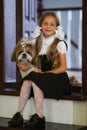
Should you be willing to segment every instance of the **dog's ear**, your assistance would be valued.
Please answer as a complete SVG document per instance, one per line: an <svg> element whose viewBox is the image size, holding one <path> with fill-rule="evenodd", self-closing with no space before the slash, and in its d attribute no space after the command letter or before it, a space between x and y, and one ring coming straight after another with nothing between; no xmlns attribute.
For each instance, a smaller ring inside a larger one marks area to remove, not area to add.
<svg viewBox="0 0 87 130"><path fill-rule="evenodd" d="M20 46L20 44L19 42L13 50L11 56L11 60L12 62L16 62L16 53Z"/></svg>
<svg viewBox="0 0 87 130"><path fill-rule="evenodd" d="M11 56L11 60L12 62L16 62L16 47L15 47L12 52Z"/></svg>
<svg viewBox="0 0 87 130"><path fill-rule="evenodd" d="M11 55L11 61L14 62L16 61L16 54L15 49L14 49Z"/></svg>

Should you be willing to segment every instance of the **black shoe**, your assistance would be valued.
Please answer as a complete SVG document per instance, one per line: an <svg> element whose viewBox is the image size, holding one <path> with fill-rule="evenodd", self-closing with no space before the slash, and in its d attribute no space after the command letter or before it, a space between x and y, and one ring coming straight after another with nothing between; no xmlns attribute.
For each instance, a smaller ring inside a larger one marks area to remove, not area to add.
<svg viewBox="0 0 87 130"><path fill-rule="evenodd" d="M12 118L9 122L8 120L8 126L11 127L21 127L23 124L23 118L21 114L19 113L21 112L17 112Z"/></svg>
<svg viewBox="0 0 87 130"><path fill-rule="evenodd" d="M33 114L35 115L32 115L30 119L28 121L24 122L23 127L25 128L36 127L45 125L45 117L40 118L37 114Z"/></svg>

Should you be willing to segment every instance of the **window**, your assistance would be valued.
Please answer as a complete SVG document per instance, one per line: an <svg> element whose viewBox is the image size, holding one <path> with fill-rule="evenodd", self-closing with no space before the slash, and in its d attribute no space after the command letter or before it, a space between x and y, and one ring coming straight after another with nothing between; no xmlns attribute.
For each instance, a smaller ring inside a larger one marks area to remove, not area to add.
<svg viewBox="0 0 87 130"><path fill-rule="evenodd" d="M3 0L1 0L0 3L0 30L1 28L0 35L0 40L1 38L0 47L0 85L0 94L14 95L18 95L19 93L19 82L18 84L20 77L18 71L15 65L16 64L11 63L10 58L11 48L13 48L14 47L16 42L21 38L24 32L23 32L24 30L22 26L23 24L22 17L23 1L20 2L16 0L10 1L12 0L5 0L3 3ZM66 12L65 10L60 12L60 15L63 25L64 23L63 19L62 21L63 14L64 16L66 13L67 17L69 20L71 20L70 15L71 13L72 15L72 17L79 17L78 31L79 31L77 38L78 36L77 40L74 33L74 31L71 32L73 37L69 39L68 39L67 34L68 36L68 30L69 32L71 28L69 26L67 31L66 26L64 29L66 33L66 40L68 40L72 43L70 45L74 47L72 48L77 48L79 42L80 46L77 53L81 55L81 51L82 53L82 59L80 59L80 61L76 62L76 63L75 67L73 63L72 67L71 65L68 65L68 69L75 69L78 67L80 73L81 67L82 69L82 87L78 87L82 99L83 98L87 95L87 78L86 80L87 74L87 60L86 56L87 54L86 37L87 31L86 27L87 19L87 13L86 15L87 9L87 1L83 0L82 1L83 5L83 10L79 9L79 12L77 9L75 14L75 10L70 10L70 9ZM6 2L6 6L7 6L9 2L8 1L12 2L11 3L11 9L3 10L4 8L4 2ZM79 37L81 36L81 29L82 31L82 47L81 45L81 41L79 41ZM9 12L13 13L13 15L11 14L8 15L8 11ZM41 12L41 11L45 11L47 10L43 10L37 9ZM81 24L83 25L82 28L79 28ZM11 17L12 19L12 23L10 23ZM68 21L70 25L71 23L71 21ZM72 50L69 51L71 51L70 54L72 54ZM75 46L72 44L76 43ZM7 33L4 31L5 29L7 32ZM83 15L83 18L80 16ZM81 65L81 60L82 60L82 64ZM26 31L25 29L25 33L26 35ZM76 28L76 26L73 27ZM12 89L7 89L10 88ZM56 11L55 9L54 11ZM5 14L5 18L4 16ZM10 20L9 18L10 16ZM32 19L34 19L33 17ZM75 22L74 20L73 22ZM28 32L27 34L29 34ZM71 37L70 35L69 37ZM9 57L9 61L8 59ZM11 64L11 68L10 66ZM4 92L5 90L5 94ZM27 20L27 17L26 18ZM72 40L73 39L75 40ZM78 60L78 57L77 58Z"/></svg>

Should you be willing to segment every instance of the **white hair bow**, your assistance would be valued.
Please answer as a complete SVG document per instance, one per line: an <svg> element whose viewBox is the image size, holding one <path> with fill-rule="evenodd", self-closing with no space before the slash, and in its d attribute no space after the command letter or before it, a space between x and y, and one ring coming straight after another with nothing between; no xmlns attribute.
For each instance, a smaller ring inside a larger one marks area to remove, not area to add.
<svg viewBox="0 0 87 130"><path fill-rule="evenodd" d="M40 26L36 26L35 30L32 34L32 37L35 38L36 38L40 35L41 31L41 27Z"/></svg>
<svg viewBox="0 0 87 130"><path fill-rule="evenodd" d="M61 26L57 26L57 29L55 31L56 35L55 33L55 37L61 40L65 39L64 38L64 34L65 35L63 31Z"/></svg>

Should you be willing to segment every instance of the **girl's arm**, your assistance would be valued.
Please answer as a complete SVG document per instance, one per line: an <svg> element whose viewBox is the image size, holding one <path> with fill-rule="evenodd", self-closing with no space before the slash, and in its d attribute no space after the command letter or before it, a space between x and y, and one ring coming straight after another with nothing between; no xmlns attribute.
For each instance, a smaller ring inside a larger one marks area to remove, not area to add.
<svg viewBox="0 0 87 130"><path fill-rule="evenodd" d="M55 69L50 70L52 71L48 71L45 73L52 72L50 73L55 73L56 74L65 72L67 67L66 64L66 54L64 52L63 54L61 53L59 54L60 58L60 67L59 67Z"/></svg>
<svg viewBox="0 0 87 130"><path fill-rule="evenodd" d="M27 71L28 70L32 68L28 65L30 64L17 64L18 68L23 71ZM41 70L37 68L33 69L33 72L41 72Z"/></svg>

